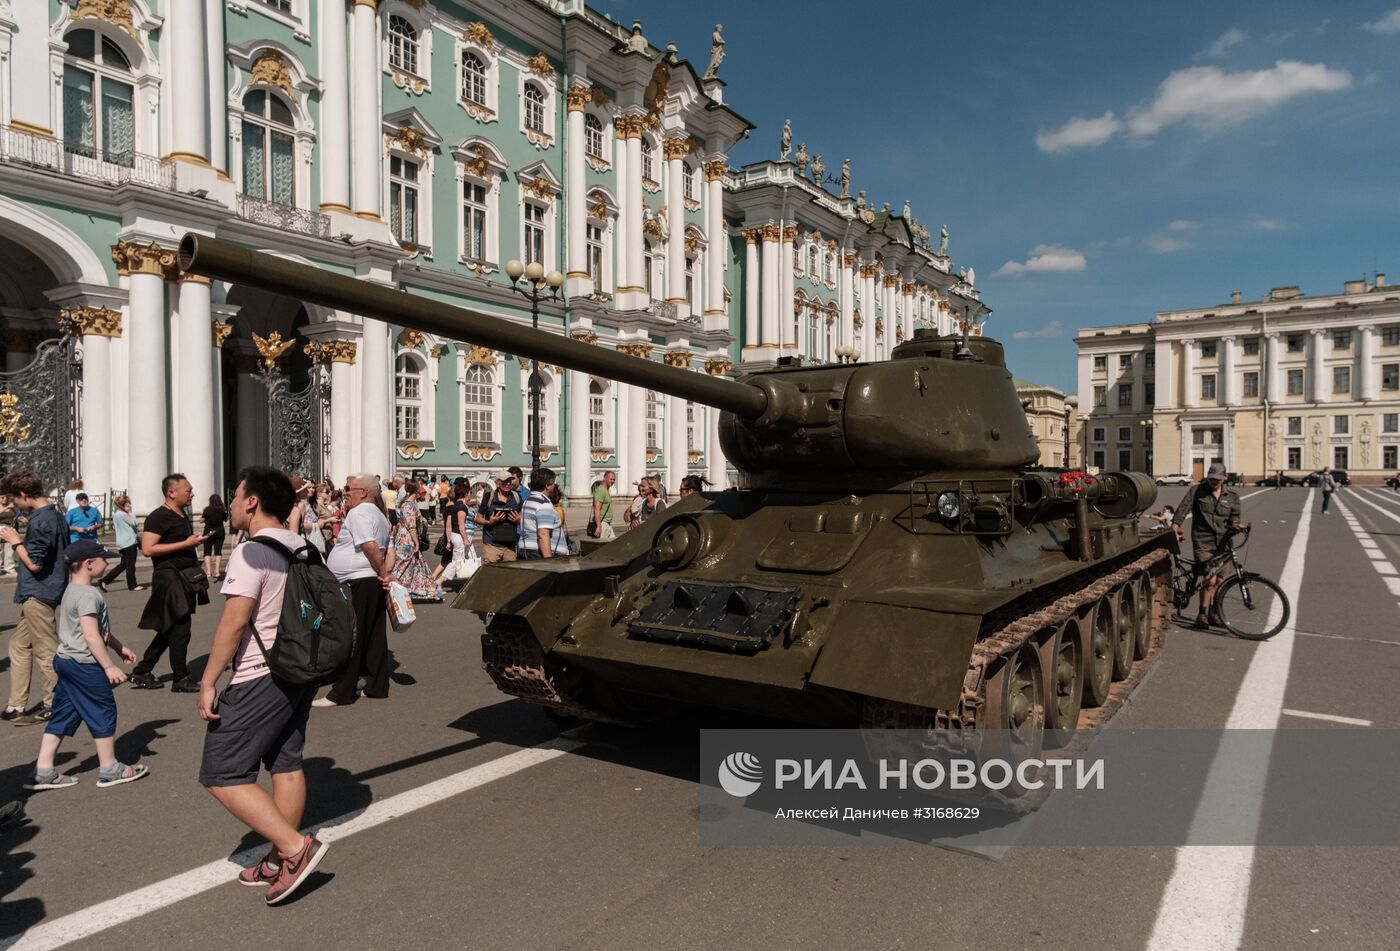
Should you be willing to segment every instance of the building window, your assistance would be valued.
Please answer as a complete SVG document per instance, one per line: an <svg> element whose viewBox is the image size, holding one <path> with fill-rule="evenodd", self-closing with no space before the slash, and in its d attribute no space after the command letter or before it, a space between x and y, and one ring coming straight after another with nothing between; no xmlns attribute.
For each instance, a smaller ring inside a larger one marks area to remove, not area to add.
<svg viewBox="0 0 1400 951"><path fill-rule="evenodd" d="M1305 335L1300 333L1291 333L1286 336L1286 340L1287 352L1294 353L1302 353L1305 349Z"/></svg>
<svg viewBox="0 0 1400 951"><path fill-rule="evenodd" d="M654 297L653 288L653 274L655 266L655 261L654 256L648 248L648 252L644 256L644 270L643 275L644 283L644 287L649 297Z"/></svg>
<svg viewBox="0 0 1400 951"><path fill-rule="evenodd" d="M74 30L68 34L62 87L63 105L64 148L69 152L129 166L134 162L134 88L131 82L131 66L126 57L112 41L89 30Z"/></svg>
<svg viewBox="0 0 1400 951"><path fill-rule="evenodd" d="M601 121L595 116L588 113L585 117L585 148L586 154L600 160L603 158L603 127Z"/></svg>
<svg viewBox="0 0 1400 951"><path fill-rule="evenodd" d="M1099 385L1094 387L1093 404L1096 409L1106 407L1106 386Z"/></svg>
<svg viewBox="0 0 1400 951"><path fill-rule="evenodd" d="M642 176L644 180L655 183L656 179L655 170L655 152L650 140L643 136L641 143L642 165Z"/></svg>
<svg viewBox="0 0 1400 951"><path fill-rule="evenodd" d="M1155 369L1155 351L1149 350L1144 353L1144 365L1145 369Z"/></svg>
<svg viewBox="0 0 1400 951"><path fill-rule="evenodd" d="M1351 332L1348 330L1333 331L1333 349L1338 350L1351 350Z"/></svg>
<svg viewBox="0 0 1400 951"><path fill-rule="evenodd" d="M549 444L548 434L550 433L549 418L549 409L552 402L550 395L550 376L541 370L540 374L541 382L539 398L538 430L536 427L534 394L526 391L524 406L526 425L527 447L542 446Z"/></svg>
<svg viewBox="0 0 1400 951"><path fill-rule="evenodd" d="M1092 431L1092 438L1094 442L1103 442L1106 438L1106 430L1102 427L1094 427Z"/></svg>
<svg viewBox="0 0 1400 951"><path fill-rule="evenodd" d="M251 197L289 206L295 206L295 178L293 117L289 108L279 96L261 89L248 92L243 99L244 114L242 122L242 192Z"/></svg>
<svg viewBox="0 0 1400 951"><path fill-rule="evenodd" d="M808 247L808 255L807 272L814 282L820 279L821 274L820 261L820 252L817 246L814 244Z"/></svg>
<svg viewBox="0 0 1400 951"><path fill-rule="evenodd" d="M1201 354L1202 358L1209 359L1217 357L1217 341L1205 341L1201 343Z"/></svg>
<svg viewBox="0 0 1400 951"><path fill-rule="evenodd" d="M535 83L526 83L524 90L524 120L526 129L541 134L545 134L545 94Z"/></svg>
<svg viewBox="0 0 1400 951"><path fill-rule="evenodd" d="M695 276L695 258L687 256L685 260L685 299L693 306L694 298Z"/></svg>
<svg viewBox="0 0 1400 951"><path fill-rule="evenodd" d="M487 261L487 229L488 211L487 198L488 190L485 185L466 179L463 184L463 252L465 257L480 261Z"/></svg>
<svg viewBox="0 0 1400 951"><path fill-rule="evenodd" d="M1390 325L1382 328L1382 346L1393 346L1400 345L1400 325Z"/></svg>
<svg viewBox="0 0 1400 951"><path fill-rule="evenodd" d="M1242 351L1245 356L1258 356L1260 349L1260 342L1258 337L1248 337L1243 339Z"/></svg>
<svg viewBox="0 0 1400 951"><path fill-rule="evenodd" d="M1397 462L1397 458L1400 453L1397 452L1400 448L1395 445L1387 445L1382 447L1382 468L1389 470L1400 468Z"/></svg>
<svg viewBox="0 0 1400 951"><path fill-rule="evenodd" d="M1291 416L1287 418L1287 435L1292 436L1300 436L1303 434L1302 425L1303 421L1301 416Z"/></svg>
<svg viewBox="0 0 1400 951"><path fill-rule="evenodd" d="M1117 441L1120 443L1131 443L1131 426L1123 426L1118 428L1117 433Z"/></svg>
<svg viewBox="0 0 1400 951"><path fill-rule="evenodd" d="M596 380L591 380L589 386L589 441L590 449L601 449L607 445L604 441L606 417L605 412L605 393L602 384Z"/></svg>
<svg viewBox="0 0 1400 951"><path fill-rule="evenodd" d="M688 161L683 164L683 195L685 200L694 201L696 199L694 170Z"/></svg>
<svg viewBox="0 0 1400 951"><path fill-rule="evenodd" d="M1350 417L1346 415L1333 416L1333 422L1332 433L1335 435L1346 435L1350 434Z"/></svg>
<svg viewBox="0 0 1400 951"><path fill-rule="evenodd" d="M474 364L466 368L464 379L463 402L463 438L466 445L492 444L494 439L495 385L493 371L485 365Z"/></svg>
<svg viewBox="0 0 1400 951"><path fill-rule="evenodd" d="M1103 450L1094 450L1093 455L1092 453L1094 467L1101 470L1105 467L1105 461L1106 455Z"/></svg>
<svg viewBox="0 0 1400 951"><path fill-rule="evenodd" d="M1192 438L1192 444L1196 446L1220 446L1223 441L1223 427L1194 428Z"/></svg>
<svg viewBox="0 0 1400 951"><path fill-rule="evenodd" d="M1382 433L1393 433L1400 432L1400 414L1394 413L1387 413L1382 415Z"/></svg>
<svg viewBox="0 0 1400 951"><path fill-rule="evenodd" d="M1244 397L1259 397L1259 376L1258 372L1245 372L1243 375L1243 384L1242 393Z"/></svg>
<svg viewBox="0 0 1400 951"><path fill-rule="evenodd" d="M1120 354L1118 358L1118 363L1119 369L1131 369L1133 365L1133 354Z"/></svg>
<svg viewBox="0 0 1400 951"><path fill-rule="evenodd" d="M1150 407L1155 406L1155 384L1150 382L1143 384L1144 394L1144 400L1145 406Z"/></svg>
<svg viewBox="0 0 1400 951"><path fill-rule="evenodd" d="M487 67L480 57L470 51L464 51L462 57L462 78L461 93L464 99L482 107L487 107Z"/></svg>
<svg viewBox="0 0 1400 951"><path fill-rule="evenodd" d="M524 243L525 263L544 263L545 233L545 207L531 202L526 202L523 207L524 229Z"/></svg>
<svg viewBox="0 0 1400 951"><path fill-rule="evenodd" d="M1349 447L1343 446L1335 446L1333 449L1333 468L1342 470L1344 471L1349 468Z"/></svg>
<svg viewBox="0 0 1400 951"><path fill-rule="evenodd" d="M397 358L395 379L396 417L395 421L396 439L400 441L413 441L421 438L422 401L423 396L422 373L416 359L405 353Z"/></svg>
<svg viewBox="0 0 1400 951"><path fill-rule="evenodd" d="M1204 374L1200 380L1200 395L1202 399L1215 399L1216 395L1216 376L1213 374Z"/></svg>
<svg viewBox="0 0 1400 951"><path fill-rule="evenodd" d="M661 447L660 438L660 430L664 419L662 405L662 398L655 390L646 390L645 398L646 449L650 451L659 451Z"/></svg>
<svg viewBox="0 0 1400 951"><path fill-rule="evenodd" d="M824 270L824 279L827 284L832 284L834 281L834 271L836 254L833 252L826 255Z"/></svg>
<svg viewBox="0 0 1400 951"><path fill-rule="evenodd" d="M604 232L602 226L589 222L586 226L587 267L596 292L603 288L603 240Z"/></svg>
<svg viewBox="0 0 1400 951"><path fill-rule="evenodd" d="M1093 368L1095 371L1106 370L1107 364L1107 355L1095 355L1093 358Z"/></svg>
<svg viewBox="0 0 1400 951"><path fill-rule="evenodd" d="M398 156L390 156L390 179L389 206L391 232L402 245L418 245L419 175L420 167L417 162Z"/></svg>
<svg viewBox="0 0 1400 951"><path fill-rule="evenodd" d="M408 20L399 15L390 15L388 22L389 52L389 62L391 67L418 76L418 32Z"/></svg>
<svg viewBox="0 0 1400 951"><path fill-rule="evenodd" d="M1133 388L1132 384L1120 384L1118 387L1118 406L1121 408L1131 407L1133 398Z"/></svg>
<svg viewBox="0 0 1400 951"><path fill-rule="evenodd" d="M696 433L696 416L695 405L687 401L686 406L687 436L687 446L688 452L693 452L697 450L698 445Z"/></svg>
<svg viewBox="0 0 1400 951"><path fill-rule="evenodd" d="M1303 369L1288 369L1286 382L1288 395L1301 395L1303 392Z"/></svg>
<svg viewBox="0 0 1400 951"><path fill-rule="evenodd" d="M1302 468L1302 447L1293 446L1287 448L1287 467L1294 470Z"/></svg>
<svg viewBox="0 0 1400 951"><path fill-rule="evenodd" d="M1332 390L1334 394L1349 394L1351 389L1350 382L1350 367L1333 367L1333 386Z"/></svg>
<svg viewBox="0 0 1400 951"><path fill-rule="evenodd" d="M1132 455L1131 450L1119 450L1118 455L1118 464L1120 471L1130 471L1132 468Z"/></svg>
<svg viewBox="0 0 1400 951"><path fill-rule="evenodd" d="M1383 364L1381 370L1381 387L1383 390L1392 391L1400 389L1400 364Z"/></svg>

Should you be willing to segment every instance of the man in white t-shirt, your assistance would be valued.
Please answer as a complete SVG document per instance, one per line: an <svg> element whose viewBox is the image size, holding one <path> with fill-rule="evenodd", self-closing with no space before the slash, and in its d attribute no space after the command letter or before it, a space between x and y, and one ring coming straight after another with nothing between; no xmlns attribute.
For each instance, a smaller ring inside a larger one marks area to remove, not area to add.
<svg viewBox="0 0 1400 951"><path fill-rule="evenodd" d="M267 904L279 904L303 884L324 856L327 845L298 831L306 799L306 785L302 765L305 729L315 688L285 683L268 669L261 644L270 646L276 639L287 575L287 560L281 553L261 544L242 544L233 551L221 589L226 600L200 684L198 713L208 723L199 780L231 814L269 841L271 849L261 862L239 874L241 884L267 887ZM294 552L306 546L304 538L284 527L297 497L290 480L283 472L263 466L244 469L228 513L233 529L251 537L266 535ZM257 783L260 764L271 772L273 792L270 796ZM228 687L217 696L218 678L231 663L233 672Z"/></svg>
<svg viewBox="0 0 1400 951"><path fill-rule="evenodd" d="M353 704L357 698L357 680L365 677L364 697L387 699L389 687L389 653L386 628L387 588L392 578L393 555L389 545L390 528L386 517L374 503L371 493L377 491L377 481L374 475L356 474L347 478L343 492L347 508L341 530L325 563L335 577L349 588L357 623L357 636L352 657L341 678L325 697L313 702L314 707L329 707Z"/></svg>

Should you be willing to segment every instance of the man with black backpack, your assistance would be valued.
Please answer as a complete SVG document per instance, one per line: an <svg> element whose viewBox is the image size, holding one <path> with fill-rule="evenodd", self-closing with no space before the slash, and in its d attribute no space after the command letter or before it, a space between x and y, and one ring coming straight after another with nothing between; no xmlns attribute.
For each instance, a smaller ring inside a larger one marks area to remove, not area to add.
<svg viewBox="0 0 1400 951"><path fill-rule="evenodd" d="M232 815L270 842L271 848L262 861L239 875L241 884L265 887L267 904L279 904L300 887L320 862L328 846L298 831L306 799L306 784L302 766L305 729L316 687L348 662L354 636L353 615L335 601L346 596L333 581L317 586L318 569L329 577L317 553L297 534L284 527L297 497L290 480L284 473L261 466L243 470L229 512L233 529L247 533L249 541L233 550L221 589L226 600L200 684L198 712L208 723L199 780ZM283 607L293 568L287 553L298 553L307 560L298 571L297 590L290 620ZM273 792L270 796L257 784L260 763L271 772ZM233 671L228 688L217 696L218 679L231 662ZM306 625L296 625L297 617L306 617Z"/></svg>

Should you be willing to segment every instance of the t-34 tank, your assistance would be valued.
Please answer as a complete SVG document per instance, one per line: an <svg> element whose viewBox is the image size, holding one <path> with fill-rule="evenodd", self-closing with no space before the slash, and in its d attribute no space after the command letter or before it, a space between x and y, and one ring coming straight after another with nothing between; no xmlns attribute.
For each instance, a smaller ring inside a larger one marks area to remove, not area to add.
<svg viewBox="0 0 1400 951"><path fill-rule="evenodd" d="M1170 604L1171 533L1144 533L1137 516L1155 501L1155 485L1138 472L1097 475L1036 468L1039 453L997 341L914 334L885 363L780 368L729 381L655 363L201 237L187 236L181 247L181 267L656 390L721 408L721 448L740 474L740 490L697 493L584 557L488 565L471 580L454 605L491 618L482 640L484 666L501 690L561 714L610 721L637 721L675 702L708 705L810 723L960 730L976 727L1010 731L1022 751L1039 750L1046 728L1065 731L1107 720L1156 658Z"/></svg>

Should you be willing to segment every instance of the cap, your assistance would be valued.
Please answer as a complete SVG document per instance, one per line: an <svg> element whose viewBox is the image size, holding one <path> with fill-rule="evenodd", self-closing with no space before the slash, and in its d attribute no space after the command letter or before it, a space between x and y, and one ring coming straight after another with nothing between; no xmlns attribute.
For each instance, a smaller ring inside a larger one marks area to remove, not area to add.
<svg viewBox="0 0 1400 951"><path fill-rule="evenodd" d="M1211 464L1206 474L1206 480L1219 480L1224 481L1227 477L1227 473L1225 467L1222 463L1217 462Z"/></svg>
<svg viewBox="0 0 1400 951"><path fill-rule="evenodd" d="M494 481L500 482L501 481L509 481L514 478L514 474L507 470L502 470L493 476Z"/></svg>
<svg viewBox="0 0 1400 951"><path fill-rule="evenodd" d="M68 545L65 549L63 554L66 562L70 564L93 558L115 559L121 557L118 552L106 549L96 541L88 539L81 539Z"/></svg>

